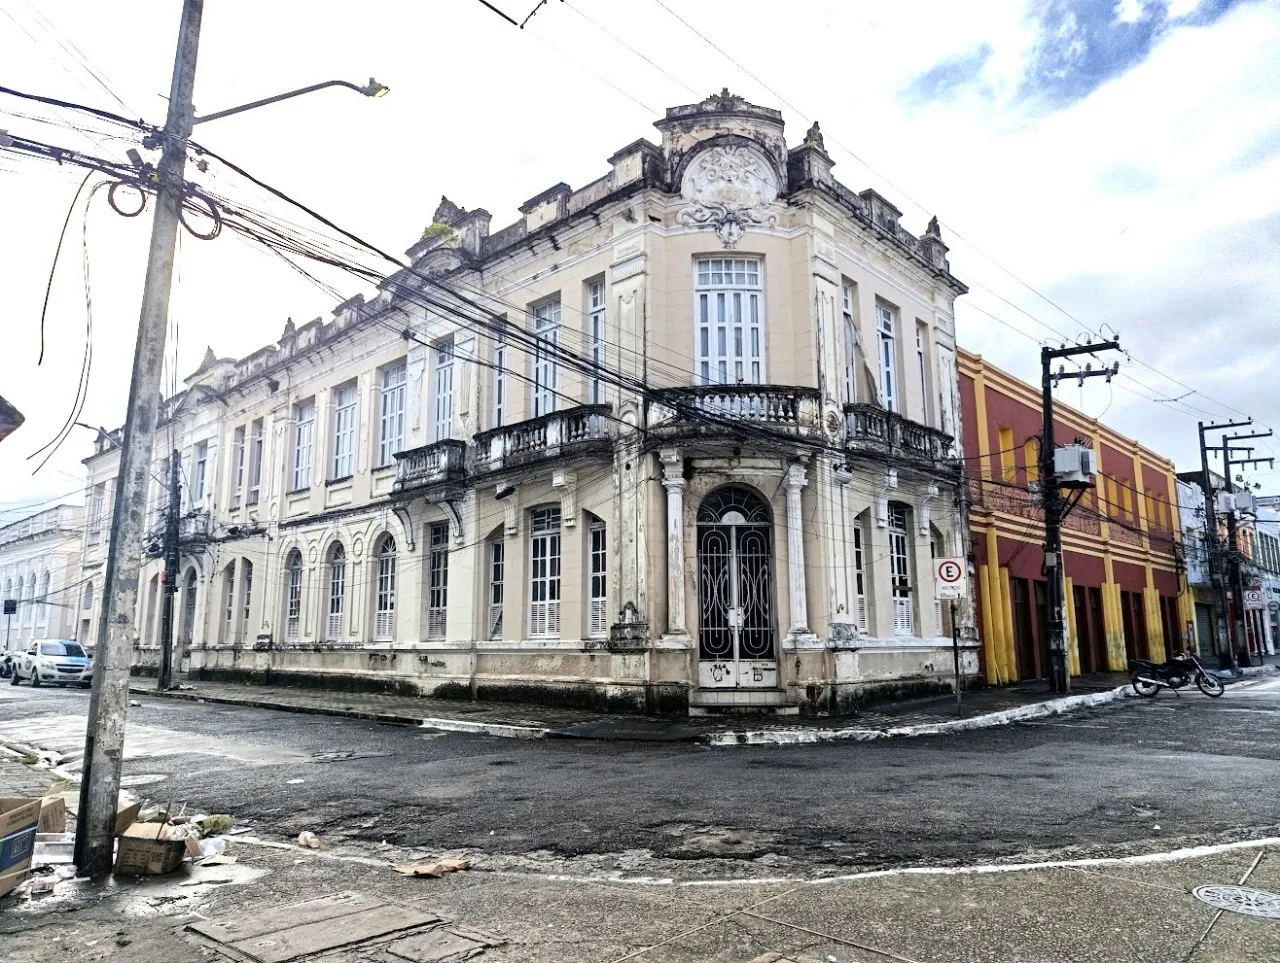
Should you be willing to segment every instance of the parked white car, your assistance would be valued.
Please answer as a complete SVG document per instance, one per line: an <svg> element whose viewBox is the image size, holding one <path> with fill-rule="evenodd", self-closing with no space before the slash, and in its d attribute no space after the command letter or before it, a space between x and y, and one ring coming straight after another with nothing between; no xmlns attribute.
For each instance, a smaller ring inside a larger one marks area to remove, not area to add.
<svg viewBox="0 0 1280 963"><path fill-rule="evenodd" d="M78 642L65 640L40 640L31 643L26 650L15 653L10 681L13 686L24 680L29 681L34 688L47 683L64 686L72 683L88 689L91 685L93 668L91 659Z"/></svg>

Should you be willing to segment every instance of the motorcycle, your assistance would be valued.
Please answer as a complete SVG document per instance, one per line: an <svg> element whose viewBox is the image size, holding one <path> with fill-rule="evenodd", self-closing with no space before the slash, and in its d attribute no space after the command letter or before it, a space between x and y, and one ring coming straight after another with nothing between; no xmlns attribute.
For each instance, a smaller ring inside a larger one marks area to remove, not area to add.
<svg viewBox="0 0 1280 963"><path fill-rule="evenodd" d="M1163 687L1176 692L1194 681L1202 693L1213 698L1220 697L1225 690L1224 684L1217 675L1209 673L1194 654L1186 652L1175 655L1161 665L1147 660L1131 660L1131 684L1136 694L1145 697L1155 697Z"/></svg>

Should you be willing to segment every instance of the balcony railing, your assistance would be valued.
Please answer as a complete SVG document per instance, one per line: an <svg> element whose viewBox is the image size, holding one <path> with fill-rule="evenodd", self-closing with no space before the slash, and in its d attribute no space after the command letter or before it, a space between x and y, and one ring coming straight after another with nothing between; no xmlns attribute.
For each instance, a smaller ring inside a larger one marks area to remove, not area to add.
<svg viewBox="0 0 1280 963"><path fill-rule="evenodd" d="M179 519L179 541L209 538L212 529L209 511L202 509L194 509Z"/></svg>
<svg viewBox="0 0 1280 963"><path fill-rule="evenodd" d="M399 492L461 481L465 476L466 442L459 440L447 439L418 448L393 454L396 461L396 477L393 490Z"/></svg>
<svg viewBox="0 0 1280 963"><path fill-rule="evenodd" d="M680 434L694 432L705 435L732 435L760 429L781 435L798 437L815 436L821 433L820 395L817 390L800 387L735 384L662 389L658 393L660 400L650 409L649 428Z"/></svg>
<svg viewBox="0 0 1280 963"><path fill-rule="evenodd" d="M475 436L475 471L479 474L531 464L550 459L610 451L612 447L611 406L606 404L578 406L479 433Z"/></svg>
<svg viewBox="0 0 1280 963"><path fill-rule="evenodd" d="M846 404L844 408L846 429L846 445L851 451L893 455L931 463L943 462L951 457L953 439L944 432L916 423L894 412L870 404Z"/></svg>

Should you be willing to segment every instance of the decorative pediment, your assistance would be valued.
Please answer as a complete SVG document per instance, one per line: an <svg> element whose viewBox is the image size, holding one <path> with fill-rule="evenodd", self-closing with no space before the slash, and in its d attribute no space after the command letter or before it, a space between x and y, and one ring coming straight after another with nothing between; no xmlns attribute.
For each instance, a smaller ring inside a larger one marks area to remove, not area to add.
<svg viewBox="0 0 1280 963"><path fill-rule="evenodd" d="M681 196L691 203L677 213L678 222L691 226L712 226L728 249L734 247L748 225L774 226L778 215L766 209L776 199L779 191L778 176L773 166L762 152L752 147L735 144L717 144L701 150L686 167L681 182Z"/></svg>

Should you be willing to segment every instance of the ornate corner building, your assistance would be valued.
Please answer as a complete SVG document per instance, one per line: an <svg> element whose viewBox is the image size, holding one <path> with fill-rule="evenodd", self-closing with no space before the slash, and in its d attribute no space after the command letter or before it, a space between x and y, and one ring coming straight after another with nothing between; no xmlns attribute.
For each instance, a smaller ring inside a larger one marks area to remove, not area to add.
<svg viewBox="0 0 1280 963"><path fill-rule="evenodd" d="M519 221L490 232L490 213L443 200L403 270L385 279L374 298L356 297L241 360L208 356L157 432L157 464L173 450L183 459L183 541L175 634L192 677L266 680L462 697L530 699L611 709L685 713L747 707L781 712L846 710L871 697L951 686L951 618L934 599L931 556L966 556L953 303L966 289L951 273L936 220L918 237L899 225L900 211L873 190L856 193L835 180L817 123L789 149L781 114L726 93L671 110L657 123L662 145L641 139L614 153L602 178L577 189L558 183L523 204ZM155 661L158 559L144 570L137 659ZM979 670L968 605L961 605L965 672ZM107 443L89 461L92 484L107 485L114 455Z"/></svg>

